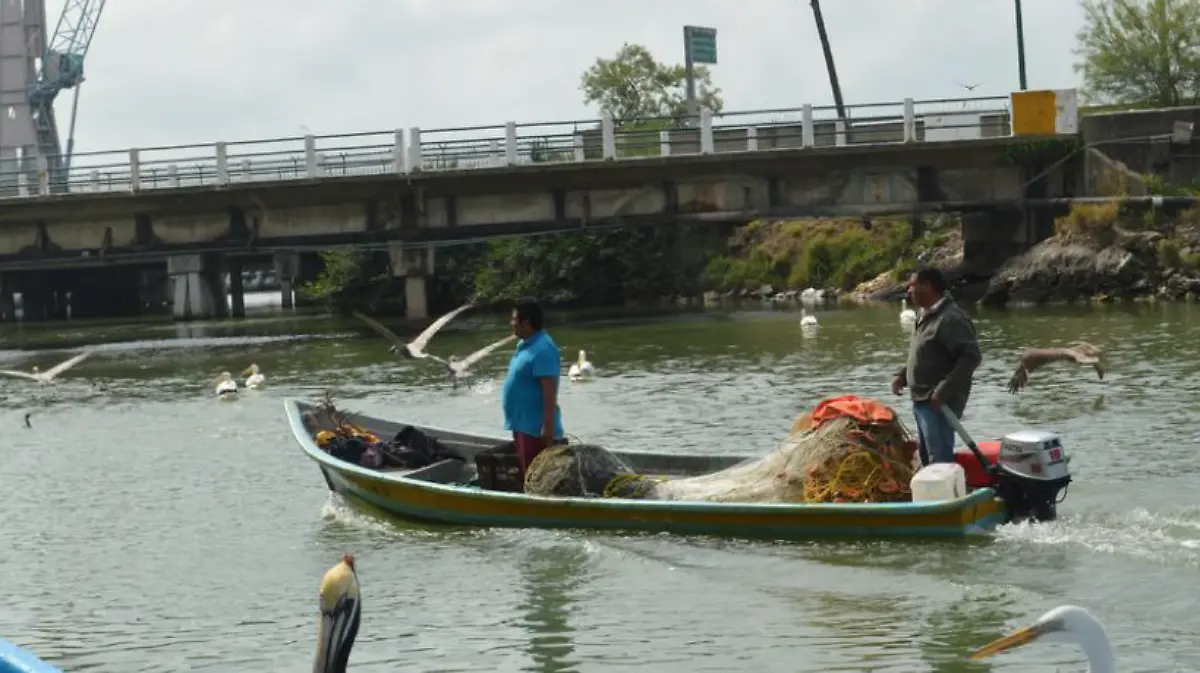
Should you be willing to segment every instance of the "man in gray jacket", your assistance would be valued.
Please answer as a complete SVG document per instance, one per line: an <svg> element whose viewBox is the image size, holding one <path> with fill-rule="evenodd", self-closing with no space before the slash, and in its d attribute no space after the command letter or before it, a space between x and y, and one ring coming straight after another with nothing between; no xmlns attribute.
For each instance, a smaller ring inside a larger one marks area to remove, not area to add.
<svg viewBox="0 0 1200 673"><path fill-rule="evenodd" d="M971 390L973 373L982 360L974 324L946 291L943 274L935 268L925 268L914 274L910 281L908 291L913 302L920 310L910 343L907 365L896 374L892 384L892 392L899 396L906 386L910 389L918 433L919 451L923 465L954 461L955 432L940 408L943 404L959 417L963 415Z"/></svg>

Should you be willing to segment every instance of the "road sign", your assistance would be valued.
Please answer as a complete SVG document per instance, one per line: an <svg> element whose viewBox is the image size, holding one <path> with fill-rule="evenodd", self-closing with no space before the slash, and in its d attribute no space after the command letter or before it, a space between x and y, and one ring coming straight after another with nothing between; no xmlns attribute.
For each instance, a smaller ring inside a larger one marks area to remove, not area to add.
<svg viewBox="0 0 1200 673"><path fill-rule="evenodd" d="M716 41L717 29L691 26L684 26L685 51L690 55L691 62L699 64L717 64L717 45Z"/></svg>

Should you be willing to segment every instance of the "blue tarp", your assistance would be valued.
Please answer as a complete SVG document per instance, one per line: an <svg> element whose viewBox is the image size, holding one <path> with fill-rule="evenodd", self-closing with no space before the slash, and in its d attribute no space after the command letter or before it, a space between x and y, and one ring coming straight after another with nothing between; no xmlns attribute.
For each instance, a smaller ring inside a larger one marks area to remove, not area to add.
<svg viewBox="0 0 1200 673"><path fill-rule="evenodd" d="M43 661L31 653L5 640L0 637L0 673L63 673L60 669Z"/></svg>

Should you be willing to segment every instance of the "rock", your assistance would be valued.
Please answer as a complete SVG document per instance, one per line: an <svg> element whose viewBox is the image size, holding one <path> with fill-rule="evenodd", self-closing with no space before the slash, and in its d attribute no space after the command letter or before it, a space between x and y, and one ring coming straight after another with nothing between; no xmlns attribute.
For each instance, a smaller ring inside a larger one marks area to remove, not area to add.
<svg viewBox="0 0 1200 673"><path fill-rule="evenodd" d="M1000 306L1011 301L1038 304L1061 301L1071 301L1087 297L1128 298L1153 291L1150 274L1156 270L1153 260L1156 237L1140 236L1126 241L1138 254L1122 246L1114 245L1099 250L1077 243L1067 243L1054 239L1047 240L1005 264L992 278L982 298L986 305Z"/></svg>

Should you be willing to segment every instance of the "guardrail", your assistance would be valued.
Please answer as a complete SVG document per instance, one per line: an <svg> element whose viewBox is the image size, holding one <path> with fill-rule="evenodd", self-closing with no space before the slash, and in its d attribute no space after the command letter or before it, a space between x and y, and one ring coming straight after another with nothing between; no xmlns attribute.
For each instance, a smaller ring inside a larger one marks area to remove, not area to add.
<svg viewBox="0 0 1200 673"><path fill-rule="evenodd" d="M63 192L124 192L204 186L219 187L236 183L492 168L529 164L621 160L703 153L746 152L814 147L931 142L1011 135L1009 97L979 97L848 106L846 119L838 119L834 107L805 105L801 108L713 113L702 109L697 123L681 124L667 118L621 123L608 116L600 119L435 129L409 129L146 148L74 154L70 170L54 171L43 156L0 161L0 198L35 198Z"/></svg>

